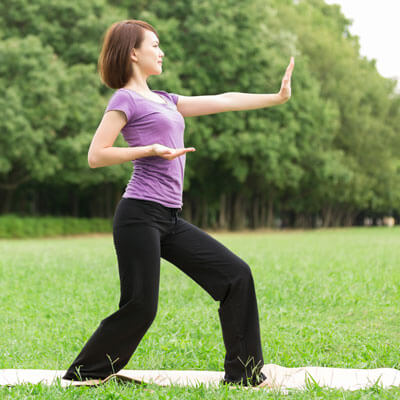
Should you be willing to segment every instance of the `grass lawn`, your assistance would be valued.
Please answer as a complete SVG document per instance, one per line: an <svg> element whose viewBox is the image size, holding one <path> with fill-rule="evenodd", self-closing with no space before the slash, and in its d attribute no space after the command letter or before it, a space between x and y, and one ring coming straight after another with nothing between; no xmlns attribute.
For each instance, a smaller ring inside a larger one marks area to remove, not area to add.
<svg viewBox="0 0 400 400"><path fill-rule="evenodd" d="M400 367L400 228L352 228L348 229L278 232L211 233L249 264L253 272L258 300L265 363L273 363L289 367L296 367L309 365L354 368ZM119 283L116 259L111 235L90 237L18 240L0 240L0 368L66 369L102 319L116 310L119 299ZM130 369L178 369L223 370L224 348L217 310L219 305L207 293L171 264L163 260L161 268L160 298L157 317L126 367ZM286 395L258 391L234 390L224 387L211 389L149 386L154 392L132 384L124 385L113 382L98 388L62 388L57 386L23 385L12 388L0 388L0 398L135 399L213 399L282 398L295 399L344 398L348 399L375 398L400 399L400 388L385 391L378 388L354 392L323 389L315 387L306 392L291 391Z"/></svg>

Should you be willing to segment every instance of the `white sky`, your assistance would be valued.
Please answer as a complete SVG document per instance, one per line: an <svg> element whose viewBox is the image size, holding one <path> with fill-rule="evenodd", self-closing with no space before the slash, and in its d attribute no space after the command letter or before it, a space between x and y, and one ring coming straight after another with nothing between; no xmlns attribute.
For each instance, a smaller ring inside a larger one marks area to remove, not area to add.
<svg viewBox="0 0 400 400"><path fill-rule="evenodd" d="M344 15L353 22L349 29L352 34L359 36L360 50L361 55L365 56L369 59L375 59L378 72L384 77L400 79L400 0L324 0L329 4L339 4ZM400 92L400 81L396 87Z"/></svg>

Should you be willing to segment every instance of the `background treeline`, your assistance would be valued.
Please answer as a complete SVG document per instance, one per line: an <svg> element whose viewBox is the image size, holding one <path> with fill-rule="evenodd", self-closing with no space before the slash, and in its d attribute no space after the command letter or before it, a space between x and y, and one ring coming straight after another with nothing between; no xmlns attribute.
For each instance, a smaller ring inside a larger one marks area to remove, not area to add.
<svg viewBox="0 0 400 400"><path fill-rule="evenodd" d="M87 149L113 91L101 84L96 69L103 33L113 22L129 18L146 20L157 28L165 58L162 75L149 78L149 87L186 95L201 95L228 92L277 93L290 56L294 55L296 64L292 79L292 99L284 105L256 110L224 113L186 119L185 145L196 147L197 151L187 155L183 216L201 227L235 229L268 226L330 226L360 224L365 217L399 216L400 204L400 95L395 91L396 81L379 76L374 62L360 56L358 37L349 34L350 21L343 16L338 6L325 4L323 0L176 0L172 1L156 0L3 0L0 6L0 214L71 216L78 217L111 217L132 171L131 163L92 170L87 165ZM126 146L120 134L116 146Z"/></svg>

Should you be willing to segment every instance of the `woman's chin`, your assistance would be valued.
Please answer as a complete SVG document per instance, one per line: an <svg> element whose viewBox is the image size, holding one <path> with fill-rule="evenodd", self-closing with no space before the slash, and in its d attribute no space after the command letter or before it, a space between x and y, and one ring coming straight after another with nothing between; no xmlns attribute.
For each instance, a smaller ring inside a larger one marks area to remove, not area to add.
<svg viewBox="0 0 400 400"><path fill-rule="evenodd" d="M160 66L161 67L156 70L154 70L149 74L152 75L160 75L163 71L162 72L162 67Z"/></svg>

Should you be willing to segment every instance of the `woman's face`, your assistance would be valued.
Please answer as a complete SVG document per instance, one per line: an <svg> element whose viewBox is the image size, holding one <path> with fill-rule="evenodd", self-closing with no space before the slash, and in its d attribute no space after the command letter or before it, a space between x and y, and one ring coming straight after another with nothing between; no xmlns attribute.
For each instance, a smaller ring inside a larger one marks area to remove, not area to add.
<svg viewBox="0 0 400 400"><path fill-rule="evenodd" d="M159 46L159 41L156 35L152 31L145 29L144 32L144 39L139 49L135 49L133 54L137 56L132 58L136 61L136 64L146 76L152 75L156 75L161 74L162 70L162 57L164 57L164 53Z"/></svg>

